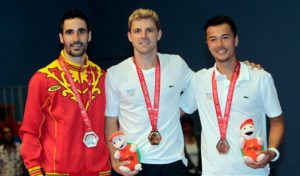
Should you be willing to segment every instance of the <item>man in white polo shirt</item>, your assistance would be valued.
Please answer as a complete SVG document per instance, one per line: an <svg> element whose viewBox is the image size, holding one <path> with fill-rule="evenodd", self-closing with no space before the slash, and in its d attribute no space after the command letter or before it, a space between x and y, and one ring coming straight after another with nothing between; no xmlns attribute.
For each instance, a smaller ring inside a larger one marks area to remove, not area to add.
<svg viewBox="0 0 300 176"><path fill-rule="evenodd" d="M243 63L240 63L236 57L235 48L238 44L238 39L234 22L228 16L218 16L207 21L205 28L206 37L208 48L215 60L215 66L209 69L203 69L197 72L193 78L187 92L185 92L181 98L181 107L184 112L191 113L198 109L202 127L201 144L203 176L230 175L269 175L269 162L277 160L279 156L278 148L282 141L284 132L284 121L276 90L271 75L265 71L256 69L252 70ZM264 140L264 149L265 158L260 162L243 162L242 155L239 147L240 131L240 126L248 118L253 119L256 130L256 134ZM267 141L266 114L269 118L270 122L269 141Z"/></svg>
<svg viewBox="0 0 300 176"><path fill-rule="evenodd" d="M105 82L107 103L106 106L106 138L108 139L112 133L118 130L118 121L120 130L126 134L127 141L136 144L141 156L142 170L137 174L140 176L185 176L187 170L182 161L185 160L184 155L184 142L180 119L179 101L181 92L187 88L194 73L179 55L162 54L157 52L157 42L161 39L162 33L159 22L158 15L153 11L149 9L138 9L131 14L128 23L128 37L134 48L134 56L129 58L118 64L108 69ZM139 171L134 171L127 173L122 172L118 167L124 163L117 161L113 156L115 150L112 145L108 142L109 150L110 148L112 166L114 170L123 175L135 175Z"/></svg>

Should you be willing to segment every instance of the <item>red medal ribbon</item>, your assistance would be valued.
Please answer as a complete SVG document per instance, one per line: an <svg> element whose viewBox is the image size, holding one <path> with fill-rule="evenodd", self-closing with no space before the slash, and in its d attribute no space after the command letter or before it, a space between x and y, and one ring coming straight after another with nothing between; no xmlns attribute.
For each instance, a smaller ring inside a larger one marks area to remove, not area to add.
<svg viewBox="0 0 300 176"><path fill-rule="evenodd" d="M92 131L92 128L91 123L88 117L88 115L83 104L83 102L75 84L72 77L70 73L62 56L60 56L58 60L60 65L62 68L66 76L67 81L68 81L71 86L71 88L77 100L78 106L79 106L81 115L85 125L86 131ZM91 71L90 67L87 68L88 86L89 104L90 105L91 105L92 99L92 78Z"/></svg>
<svg viewBox="0 0 300 176"><path fill-rule="evenodd" d="M222 118L222 114L221 110L218 96L217 85L215 77L215 71L213 71L212 78L212 84L213 98L216 112L219 128L221 136L221 139L226 139L226 134L228 123L231 107L235 85L240 71L240 64L237 60L232 77L230 81L230 85L228 91L224 115L224 118Z"/></svg>
<svg viewBox="0 0 300 176"><path fill-rule="evenodd" d="M153 109L152 106L149 94L145 80L142 70L137 66L136 62L135 57L133 57L133 61L136 67L137 73L140 81L141 87L143 92L146 105L149 116L150 121L152 128L152 130L157 130L158 113L159 107L160 89L160 62L158 58L157 59L157 64L155 67L155 84L154 105Z"/></svg>

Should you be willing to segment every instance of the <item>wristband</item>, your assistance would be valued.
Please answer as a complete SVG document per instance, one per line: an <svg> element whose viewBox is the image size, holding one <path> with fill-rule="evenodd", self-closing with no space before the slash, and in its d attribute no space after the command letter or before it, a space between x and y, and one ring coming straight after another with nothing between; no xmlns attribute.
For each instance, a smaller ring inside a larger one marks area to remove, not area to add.
<svg viewBox="0 0 300 176"><path fill-rule="evenodd" d="M276 155L275 156L271 161L273 162L277 160L278 159L280 155L279 151L275 148L268 148L268 150L275 152Z"/></svg>

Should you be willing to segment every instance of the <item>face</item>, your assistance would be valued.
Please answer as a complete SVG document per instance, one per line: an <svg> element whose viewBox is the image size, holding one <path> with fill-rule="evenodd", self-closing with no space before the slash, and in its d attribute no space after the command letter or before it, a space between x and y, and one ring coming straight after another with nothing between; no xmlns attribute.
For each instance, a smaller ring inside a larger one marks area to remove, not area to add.
<svg viewBox="0 0 300 176"><path fill-rule="evenodd" d="M191 134L193 132L193 128L192 124L188 123L183 123L182 125L182 129L184 134Z"/></svg>
<svg viewBox="0 0 300 176"><path fill-rule="evenodd" d="M138 54L146 55L149 54L156 54L157 50L157 43L160 39L162 34L162 31L157 29L156 25L152 19L139 19L141 20L136 20L132 22L130 31L128 33L128 37L134 48L134 52Z"/></svg>
<svg viewBox="0 0 300 176"><path fill-rule="evenodd" d="M64 21L63 29L63 33L59 33L60 41L64 46L65 54L70 56L73 57L80 57L84 56L88 46L88 43L91 39L91 32L92 31L88 32L87 27L85 21L79 18L75 18L71 19L68 19Z"/></svg>
<svg viewBox="0 0 300 176"><path fill-rule="evenodd" d="M125 135L117 135L119 136L115 136L112 140L113 146L118 149L122 149L126 147L127 144L125 143L127 142L126 139Z"/></svg>
<svg viewBox="0 0 300 176"><path fill-rule="evenodd" d="M3 137L4 141L8 142L12 142L13 140L13 132L10 128L4 127L3 130Z"/></svg>
<svg viewBox="0 0 300 176"><path fill-rule="evenodd" d="M230 27L227 23L224 23L224 24L213 26L208 27L206 31L206 41L210 52L216 60L216 62L227 62L225 61L236 59L235 48L238 44L238 37L236 34L235 38Z"/></svg>
<svg viewBox="0 0 300 176"><path fill-rule="evenodd" d="M255 128L254 126L250 124L247 124L243 126L241 130L241 135L246 139L251 139L255 137Z"/></svg>

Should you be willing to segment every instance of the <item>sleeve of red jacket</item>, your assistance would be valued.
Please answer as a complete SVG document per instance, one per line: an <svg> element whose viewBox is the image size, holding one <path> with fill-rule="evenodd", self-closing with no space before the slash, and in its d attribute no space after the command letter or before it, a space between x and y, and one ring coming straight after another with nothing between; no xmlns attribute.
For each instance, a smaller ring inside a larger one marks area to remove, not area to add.
<svg viewBox="0 0 300 176"><path fill-rule="evenodd" d="M22 141L21 154L23 158L26 167L29 171L30 175L38 176L42 174L41 172L42 164L41 157L41 153L42 147L39 138L43 132L42 127L44 120L43 108L47 102L47 82L45 76L41 73L38 72L31 78L28 89L28 93L25 110L23 122L19 133Z"/></svg>

